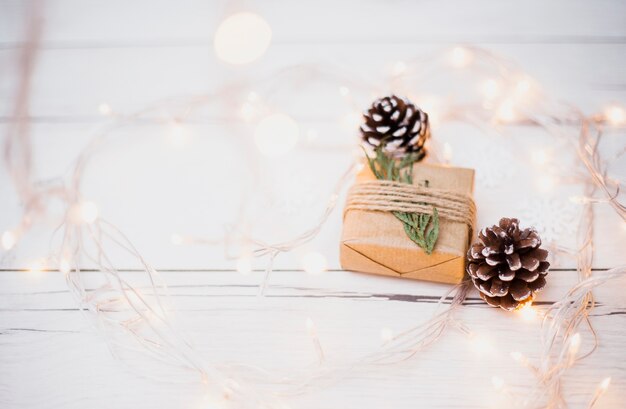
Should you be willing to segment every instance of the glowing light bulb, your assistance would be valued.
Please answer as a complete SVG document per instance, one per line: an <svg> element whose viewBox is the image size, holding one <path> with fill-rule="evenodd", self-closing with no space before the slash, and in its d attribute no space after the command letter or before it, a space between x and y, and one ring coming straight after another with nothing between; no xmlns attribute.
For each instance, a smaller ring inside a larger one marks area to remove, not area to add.
<svg viewBox="0 0 626 409"><path fill-rule="evenodd" d="M237 260L236 265L236 269L240 274L247 275L251 273L252 269L252 265L250 257L242 257Z"/></svg>
<svg viewBox="0 0 626 409"><path fill-rule="evenodd" d="M596 404L601 397L601 396L605 394L610 385L611 381L611 377L607 377L602 380L596 389L596 390L588 405L586 407L590 409L596 406Z"/></svg>
<svg viewBox="0 0 626 409"><path fill-rule="evenodd" d="M255 116L257 111L252 103L248 102L246 102L242 104L240 111L241 117L247 122L251 121Z"/></svg>
<svg viewBox="0 0 626 409"><path fill-rule="evenodd" d="M258 116L260 111L258 106L259 96L256 92L250 91L247 96L247 100L243 103L240 109L240 113L242 118L247 122L248 122L254 119Z"/></svg>
<svg viewBox="0 0 626 409"><path fill-rule="evenodd" d="M305 254L302 259L302 266L305 272L312 274L318 274L323 272L327 270L327 261L325 256L318 252L312 251Z"/></svg>
<svg viewBox="0 0 626 409"><path fill-rule="evenodd" d="M17 241L17 237L15 233L11 231L6 231L2 233L1 239L2 247L7 251L14 247Z"/></svg>
<svg viewBox="0 0 626 409"><path fill-rule="evenodd" d="M489 80L484 81L481 86L481 90L486 99L492 99L496 98L499 94L500 90L500 87L499 82L493 79L489 79Z"/></svg>
<svg viewBox="0 0 626 409"><path fill-rule="evenodd" d="M178 234L172 234L170 238L170 242L174 245L179 245L183 244L184 240L182 236Z"/></svg>
<svg viewBox="0 0 626 409"><path fill-rule="evenodd" d="M571 355L576 355L580 347L581 343L581 337L579 333L574 333L576 334L573 334L570 340L569 351Z"/></svg>
<svg viewBox="0 0 626 409"><path fill-rule="evenodd" d="M498 121L505 122L510 122L516 119L516 114L513 103L510 101L505 101L498 109L496 113L496 117Z"/></svg>
<svg viewBox="0 0 626 409"><path fill-rule="evenodd" d="M536 318L537 314L537 311L533 308L531 303L526 303L525 305L518 310L518 312L522 318L526 321L532 321Z"/></svg>
<svg viewBox="0 0 626 409"><path fill-rule="evenodd" d="M66 259L64 258L60 260L59 265L58 267L60 272L64 274L68 274L71 270L71 266L69 261Z"/></svg>
<svg viewBox="0 0 626 409"><path fill-rule="evenodd" d="M279 156L287 153L294 148L298 140L299 134L299 128L297 123L289 116L281 113L277 113L266 117L258 123L254 133L255 142L259 150L263 155L270 156Z"/></svg>
<svg viewBox="0 0 626 409"><path fill-rule="evenodd" d="M443 157L445 164L449 164L451 162L452 156L452 150L451 145L447 142L445 142L444 145L443 153Z"/></svg>
<svg viewBox="0 0 626 409"><path fill-rule="evenodd" d="M483 336L479 335L473 335L470 339L470 346L473 351L479 355L482 355L492 350L491 344L489 340Z"/></svg>
<svg viewBox="0 0 626 409"><path fill-rule="evenodd" d="M41 273L46 269L46 265L45 261L40 259L35 261L31 263L27 269L28 272L32 274L37 275Z"/></svg>
<svg viewBox="0 0 626 409"><path fill-rule="evenodd" d="M306 134L307 142L311 143L311 142L315 141L318 137L318 135L317 131L313 129L309 129Z"/></svg>
<svg viewBox="0 0 626 409"><path fill-rule="evenodd" d="M328 205L329 207L333 207L336 203L339 196L336 194L332 194L329 198Z"/></svg>
<svg viewBox="0 0 626 409"><path fill-rule="evenodd" d="M491 380L492 382L492 384L496 390L501 390L504 386L504 381L502 378L495 376L493 376Z"/></svg>
<svg viewBox="0 0 626 409"><path fill-rule="evenodd" d="M570 202L577 204L583 204L588 202L589 201L586 197L580 196L570 196L569 198Z"/></svg>
<svg viewBox="0 0 626 409"><path fill-rule="evenodd" d="M515 90L518 95L523 95L527 93L530 89L531 88L531 84L529 80L527 79L521 79L516 83Z"/></svg>
<svg viewBox="0 0 626 409"><path fill-rule="evenodd" d="M471 61L471 53L466 49L462 47L454 47L450 54L450 62L453 67L460 68L466 67Z"/></svg>
<svg viewBox="0 0 626 409"><path fill-rule="evenodd" d="M605 112L605 116L608 122L614 125L621 125L626 123L626 113L622 107L615 105L606 108Z"/></svg>
<svg viewBox="0 0 626 409"><path fill-rule="evenodd" d="M306 322L306 326L307 332L311 335L315 335L316 331L316 327L314 321L309 317L307 317Z"/></svg>
<svg viewBox="0 0 626 409"><path fill-rule="evenodd" d="M112 108L106 103L102 103L98 106L98 110L100 114L104 116L108 116L112 114Z"/></svg>
<svg viewBox="0 0 626 409"><path fill-rule="evenodd" d="M170 124L169 133L168 137L173 146L179 148L184 146L187 142L189 138L188 131L184 125L177 121L175 121Z"/></svg>
<svg viewBox="0 0 626 409"><path fill-rule="evenodd" d="M358 112L351 112L346 114L345 114L341 120L341 124L342 128L348 131L352 131L359 128L362 121L362 115Z"/></svg>
<svg viewBox="0 0 626 409"><path fill-rule="evenodd" d="M389 328L386 327L381 329L380 334L381 340L384 342L388 342L392 340L394 335L392 330Z"/></svg>
<svg viewBox="0 0 626 409"><path fill-rule="evenodd" d="M536 182L537 186L541 191L546 192L550 191L555 187L556 183L556 181L554 177L548 175L544 175L544 176L539 177Z"/></svg>
<svg viewBox="0 0 626 409"><path fill-rule="evenodd" d="M99 211L95 203L90 201L82 201L74 207L73 211L74 215L74 222L81 222L90 224L96 221L99 215Z"/></svg>
<svg viewBox="0 0 626 409"><path fill-rule="evenodd" d="M523 354L517 351L513 351L515 352L511 352L510 356L517 362L522 362L524 357L523 358Z"/></svg>
<svg viewBox="0 0 626 409"><path fill-rule="evenodd" d="M239 386L237 382L232 379L229 378L224 381L223 386L222 394L222 398L227 401L231 399L234 395L235 391ZM213 407L217 407L219 406L215 406Z"/></svg>
<svg viewBox="0 0 626 409"><path fill-rule="evenodd" d="M540 150L536 150L531 153L531 158L532 162L538 165L543 165L547 163L549 158L549 157L548 153L544 150L542 149L538 149Z"/></svg>
<svg viewBox="0 0 626 409"><path fill-rule="evenodd" d="M419 103L421 109L428 114L429 120L432 129L438 126L441 120L440 113L442 110L442 101L440 97L432 95L428 95L424 96L420 96L416 99Z"/></svg>
<svg viewBox="0 0 626 409"><path fill-rule="evenodd" d="M397 61L394 65L392 69L392 74L393 76L397 76L401 75L406 71L407 67L406 63L402 61Z"/></svg>
<svg viewBox="0 0 626 409"><path fill-rule="evenodd" d="M218 58L223 61L235 65L251 63L264 55L270 44L272 36L271 28L265 19L256 14L248 12L240 12L227 17L218 27L214 39L214 47Z"/></svg>

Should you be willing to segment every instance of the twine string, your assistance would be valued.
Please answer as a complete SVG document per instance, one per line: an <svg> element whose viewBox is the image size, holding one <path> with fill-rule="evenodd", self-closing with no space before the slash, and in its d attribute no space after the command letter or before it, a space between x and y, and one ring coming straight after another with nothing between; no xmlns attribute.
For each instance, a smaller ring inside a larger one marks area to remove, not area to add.
<svg viewBox="0 0 626 409"><path fill-rule="evenodd" d="M446 220L466 224L472 229L476 215L476 209L473 199L469 195L452 191L447 189L428 188L422 186L385 180L374 180L357 183L349 190L343 218L351 210L362 210L392 212L423 213L431 213L433 207L437 208L440 217Z"/></svg>

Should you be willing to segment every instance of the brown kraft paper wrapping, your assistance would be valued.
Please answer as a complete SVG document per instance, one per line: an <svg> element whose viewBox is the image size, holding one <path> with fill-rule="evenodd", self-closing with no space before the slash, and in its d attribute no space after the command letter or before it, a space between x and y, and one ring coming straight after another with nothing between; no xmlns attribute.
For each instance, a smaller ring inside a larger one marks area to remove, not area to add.
<svg viewBox="0 0 626 409"><path fill-rule="evenodd" d="M406 235L402 223L390 212L353 209L349 209L344 215L340 252L341 267L346 270L446 283L459 283L465 275L465 257L471 237L470 227L466 223L451 221L440 217L440 227L438 239L432 254L428 255ZM413 166L413 176L414 184L423 184L427 179L429 187L444 189L469 195L473 195L474 170L418 163ZM356 178L356 183L376 179L367 164Z"/></svg>

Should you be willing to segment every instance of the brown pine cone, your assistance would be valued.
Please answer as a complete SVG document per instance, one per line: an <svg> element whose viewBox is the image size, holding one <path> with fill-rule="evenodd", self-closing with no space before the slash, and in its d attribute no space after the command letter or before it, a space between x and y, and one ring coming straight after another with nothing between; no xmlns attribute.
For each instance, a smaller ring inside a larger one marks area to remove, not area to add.
<svg viewBox="0 0 626 409"><path fill-rule="evenodd" d="M416 160L422 159L426 153L424 145L430 134L430 128L427 114L405 99L392 95L376 100L368 110L363 114L365 122L360 128L363 140L376 149L382 145L382 149L393 156L400 157L409 154L416 154Z"/></svg>
<svg viewBox="0 0 626 409"><path fill-rule="evenodd" d="M508 310L514 310L533 300L535 293L543 289L546 283L545 277L550 265L547 261L548 251L540 248L541 240L537 232L530 227L520 231L518 218L502 218L498 225L485 228L479 233L479 242L472 245L468 251L467 256L468 260L467 271L481 296L488 304Z"/></svg>

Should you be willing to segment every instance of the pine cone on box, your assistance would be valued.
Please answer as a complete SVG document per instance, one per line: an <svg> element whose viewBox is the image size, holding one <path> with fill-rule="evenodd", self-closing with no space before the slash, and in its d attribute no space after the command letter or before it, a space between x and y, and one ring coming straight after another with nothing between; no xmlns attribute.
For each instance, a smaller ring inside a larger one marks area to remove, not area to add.
<svg viewBox="0 0 626 409"><path fill-rule="evenodd" d="M426 153L424 145L430 134L430 128L427 114L418 108L406 99L392 95L376 100L364 114L365 123L360 127L363 140L375 148L382 147L383 151L395 157L400 157L410 154L415 154L417 160L422 159Z"/></svg>
<svg viewBox="0 0 626 409"><path fill-rule="evenodd" d="M535 293L543 289L546 283L545 277L550 265L547 261L548 251L540 248L541 240L537 232L533 228L520 229L518 219L512 218L502 218L498 225L485 228L479 233L479 242L472 245L468 251L467 256L468 260L467 271L480 294L481 298L491 305L508 310L514 310L533 300Z"/></svg>

